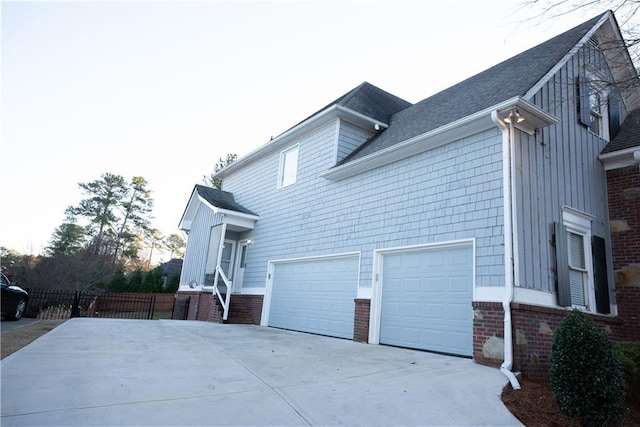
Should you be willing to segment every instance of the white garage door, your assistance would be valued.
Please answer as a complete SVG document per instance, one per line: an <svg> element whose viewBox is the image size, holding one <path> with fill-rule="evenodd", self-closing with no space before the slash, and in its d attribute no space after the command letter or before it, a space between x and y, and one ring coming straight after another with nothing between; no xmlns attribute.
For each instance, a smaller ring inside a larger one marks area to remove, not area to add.
<svg viewBox="0 0 640 427"><path fill-rule="evenodd" d="M278 263L274 264L268 325L276 327L343 338L353 338L355 300L357 292L359 256L318 259Z"/></svg>
<svg viewBox="0 0 640 427"><path fill-rule="evenodd" d="M471 246L462 247L458 246L407 252L388 253L383 256L382 299L380 323L380 343L468 356L472 356L473 311L472 306L473 280L473 251Z"/></svg>

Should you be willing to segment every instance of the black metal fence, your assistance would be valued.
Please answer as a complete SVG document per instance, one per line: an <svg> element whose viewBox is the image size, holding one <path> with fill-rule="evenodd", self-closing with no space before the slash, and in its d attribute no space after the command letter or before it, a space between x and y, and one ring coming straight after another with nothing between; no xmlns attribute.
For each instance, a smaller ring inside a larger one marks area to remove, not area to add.
<svg viewBox="0 0 640 427"><path fill-rule="evenodd" d="M153 319L156 295L151 294L147 295L118 293L93 293L78 291L57 290L49 289L27 289L29 296L25 317L44 319L66 319L74 317L91 317L137 319Z"/></svg>
<svg viewBox="0 0 640 427"><path fill-rule="evenodd" d="M175 299L171 318L177 320L187 320L188 316L191 297L187 296L186 298L177 298Z"/></svg>

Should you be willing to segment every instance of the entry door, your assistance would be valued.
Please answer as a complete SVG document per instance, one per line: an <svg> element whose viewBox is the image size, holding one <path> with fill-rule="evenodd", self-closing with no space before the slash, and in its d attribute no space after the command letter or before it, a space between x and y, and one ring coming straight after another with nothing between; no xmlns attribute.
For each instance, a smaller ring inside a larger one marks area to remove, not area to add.
<svg viewBox="0 0 640 427"><path fill-rule="evenodd" d="M246 255L249 244L249 242L245 240L246 241L240 241L238 245L238 249L236 255L236 270L234 274L233 287L233 292L240 292L242 286L244 273L246 262Z"/></svg>
<svg viewBox="0 0 640 427"><path fill-rule="evenodd" d="M220 266L227 278L232 281L234 280L233 275L234 258L235 254L235 248L236 242L234 241L225 239L223 248L220 260ZM218 284L221 293L226 293L226 288L222 279L219 279Z"/></svg>

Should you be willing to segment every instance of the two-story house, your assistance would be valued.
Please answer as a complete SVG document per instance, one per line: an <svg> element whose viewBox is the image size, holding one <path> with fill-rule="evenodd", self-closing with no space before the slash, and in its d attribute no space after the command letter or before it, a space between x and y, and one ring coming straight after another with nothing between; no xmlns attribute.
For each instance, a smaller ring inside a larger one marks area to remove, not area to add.
<svg viewBox="0 0 640 427"><path fill-rule="evenodd" d="M414 105L365 82L218 173L224 192L196 184L179 225L188 235L178 299L190 298L188 319L252 323L356 340L473 357L481 363L501 364L508 377L513 365L529 373L542 372L548 364L552 332L569 308L578 308L590 313L616 337L622 337L627 320L619 315L620 301L616 298L605 163L600 157L629 114L640 107L638 78L612 12L605 13Z"/></svg>

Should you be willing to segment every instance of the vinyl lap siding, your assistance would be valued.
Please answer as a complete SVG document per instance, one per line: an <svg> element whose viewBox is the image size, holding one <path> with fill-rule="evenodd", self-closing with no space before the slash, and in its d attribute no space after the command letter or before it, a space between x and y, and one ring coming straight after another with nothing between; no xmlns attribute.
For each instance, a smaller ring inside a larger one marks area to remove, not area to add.
<svg viewBox="0 0 640 427"><path fill-rule="evenodd" d="M297 141L300 146L297 184L276 190L279 154L275 153L245 169L225 178L224 189L233 192L237 201L261 216L250 235L255 242L248 250L243 287L260 287L265 285L267 262L271 260L324 255L357 251L361 253L360 286L371 287L373 249L453 240L476 237L476 284L480 286L500 286L504 284L502 221L501 135L497 127L473 136L341 181L331 182L318 175L333 166L337 122L320 127Z"/></svg>
<svg viewBox="0 0 640 427"><path fill-rule="evenodd" d="M373 132L368 132L358 127L352 125L344 121L341 121L339 130L337 147L336 162L338 162L342 160L360 146L364 142L372 136Z"/></svg>
<svg viewBox="0 0 640 427"><path fill-rule="evenodd" d="M584 71L585 63L590 63L603 70L604 62L601 52L589 44L576 56L563 67L558 72L533 98L534 103L560 119L558 124L537 132L535 136L522 135L521 143L516 146L517 170L516 176L518 253L520 271L516 284L522 287L548 292L555 292L555 247L551 244L553 237L553 222L562 220L561 206L567 205L595 216L592 226L593 233L609 240L605 170L597 157L607 142L589 131L578 122L576 79Z"/></svg>
<svg viewBox="0 0 640 427"><path fill-rule="evenodd" d="M188 236L182 272L180 280L180 286L188 287L188 284L193 280L200 284L203 282L203 272L205 271L211 227L222 223L222 215L213 213L210 209L201 204L192 222L192 227Z"/></svg>

